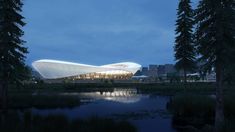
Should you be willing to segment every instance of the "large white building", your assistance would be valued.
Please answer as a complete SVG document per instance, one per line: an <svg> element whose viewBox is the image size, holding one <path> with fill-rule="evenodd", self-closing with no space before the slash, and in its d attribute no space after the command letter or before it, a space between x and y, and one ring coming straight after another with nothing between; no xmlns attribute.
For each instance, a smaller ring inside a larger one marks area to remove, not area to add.
<svg viewBox="0 0 235 132"><path fill-rule="evenodd" d="M48 79L58 79L62 78L81 79L102 79L100 78L109 79L128 79L132 77L140 68L141 70L141 65L131 62L127 62L117 63L99 66L89 65L63 61L53 60L43 59L45 60L40 60L33 62L33 66L35 70L39 72L43 78Z"/></svg>

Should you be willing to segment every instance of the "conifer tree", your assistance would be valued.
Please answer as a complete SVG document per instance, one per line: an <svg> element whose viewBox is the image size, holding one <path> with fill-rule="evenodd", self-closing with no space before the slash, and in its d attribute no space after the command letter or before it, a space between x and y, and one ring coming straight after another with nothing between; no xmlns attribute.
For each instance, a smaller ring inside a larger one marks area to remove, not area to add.
<svg viewBox="0 0 235 132"><path fill-rule="evenodd" d="M233 50L235 46L235 34L234 30L235 26L234 15L234 4L235 4L234 0L201 0L197 8L196 13L196 18L195 16L197 26L196 31L196 42L198 51L201 55L200 61L206 62L205 63L204 67L207 71L215 68L216 76L216 102L215 123L216 131L218 132L220 127L224 120L223 103L223 87L222 83L226 69L228 69L232 60L234 54Z"/></svg>
<svg viewBox="0 0 235 132"><path fill-rule="evenodd" d="M7 105L7 93L10 82L11 84L19 82L25 77L25 74L24 74L27 69L24 62L25 62L25 54L27 53L27 49L24 45L25 41L24 42L21 38L24 33L21 29L25 24L23 21L24 17L20 14L22 11L22 7L23 5L21 0L0 0L0 103L2 108L5 109Z"/></svg>
<svg viewBox="0 0 235 132"><path fill-rule="evenodd" d="M177 16L178 15L176 23L176 33L177 37L176 37L174 50L175 52L176 66L175 64L177 70L183 70L184 74L184 82L186 83L187 80L186 73L193 70L195 67L195 48L193 42L193 29L192 31L193 25L193 12L192 8L190 4L191 4L190 0L180 0L178 8Z"/></svg>

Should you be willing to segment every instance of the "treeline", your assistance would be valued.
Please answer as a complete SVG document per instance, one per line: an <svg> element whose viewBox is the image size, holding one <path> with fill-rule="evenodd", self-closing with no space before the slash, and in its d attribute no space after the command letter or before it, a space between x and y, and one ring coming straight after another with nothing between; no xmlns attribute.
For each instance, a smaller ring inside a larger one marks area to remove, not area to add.
<svg viewBox="0 0 235 132"><path fill-rule="evenodd" d="M186 84L186 72L191 71L196 68L196 63L198 63L202 66L198 67L204 72L209 72L214 71L216 74L216 96L215 127L216 125L215 131L219 131L219 129L224 120L223 103L223 81L226 79L230 79L234 77L235 65L235 0L200 0L196 9L192 9L191 2L190 0L180 0L179 2L176 25L176 31L175 50L176 68L184 71L185 79Z"/></svg>

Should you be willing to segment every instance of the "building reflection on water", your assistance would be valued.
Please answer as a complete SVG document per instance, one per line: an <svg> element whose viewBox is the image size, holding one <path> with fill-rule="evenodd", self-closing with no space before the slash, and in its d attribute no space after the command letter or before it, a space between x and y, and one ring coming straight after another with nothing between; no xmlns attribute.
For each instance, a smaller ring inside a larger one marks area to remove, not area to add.
<svg viewBox="0 0 235 132"><path fill-rule="evenodd" d="M50 109L52 108L42 109L32 108L32 113L35 115L39 115L43 117L47 117L51 115L65 115L70 122L78 119L83 121L87 121L92 117L96 117L100 118L111 119L115 122L118 121L125 121L129 122L135 126L139 132L143 132L147 131L151 132L160 131L175 132L171 126L172 121L166 109L166 105L169 100L169 97L163 96L154 96L150 94L142 94L138 89L132 88L92 88L92 91L88 88L84 90L83 88L84 92L75 92L61 93L59 97L72 97L79 100L80 104L75 107L66 107L56 108ZM108 125L102 124L102 126L110 126ZM102 131L108 131L106 129ZM93 126L88 126L89 128ZM111 130L112 132L115 130ZM54 120L57 121L57 119ZM78 123L76 124L82 124Z"/></svg>
<svg viewBox="0 0 235 132"><path fill-rule="evenodd" d="M84 98L101 99L105 100L118 102L123 103L134 103L139 101L143 98L148 98L148 95L146 95L138 94L138 93L137 89L131 88L128 89L124 88L123 89L119 88L114 88L113 91L102 91L94 92L80 93L80 97L81 96Z"/></svg>

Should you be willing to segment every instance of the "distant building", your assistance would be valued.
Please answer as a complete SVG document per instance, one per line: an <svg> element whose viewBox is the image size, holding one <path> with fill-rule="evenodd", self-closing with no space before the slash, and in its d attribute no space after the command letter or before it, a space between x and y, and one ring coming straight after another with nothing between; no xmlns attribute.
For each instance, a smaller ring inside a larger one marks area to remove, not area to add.
<svg viewBox="0 0 235 132"><path fill-rule="evenodd" d="M141 69L142 75L148 76L149 69L147 68L149 67L142 67L142 71Z"/></svg>
<svg viewBox="0 0 235 132"><path fill-rule="evenodd" d="M165 73L167 74L168 73L172 73L176 72L176 70L173 64L165 64Z"/></svg>
<svg viewBox="0 0 235 132"><path fill-rule="evenodd" d="M141 70L139 70L133 75L136 76L141 76L142 74Z"/></svg>
<svg viewBox="0 0 235 132"><path fill-rule="evenodd" d="M158 68L158 75L160 76L164 76L166 73L165 66L163 65L159 65Z"/></svg>
<svg viewBox="0 0 235 132"><path fill-rule="evenodd" d="M167 76L168 73L175 73L176 71L176 69L175 69L173 64L169 64L161 65L152 64L150 65L148 66L150 67L142 67L142 70L136 73L138 74L135 75L144 75L152 78L152 77L156 78L157 77L163 77Z"/></svg>
<svg viewBox="0 0 235 132"><path fill-rule="evenodd" d="M158 65L149 65L149 70L148 75L151 77L157 77L158 75Z"/></svg>

